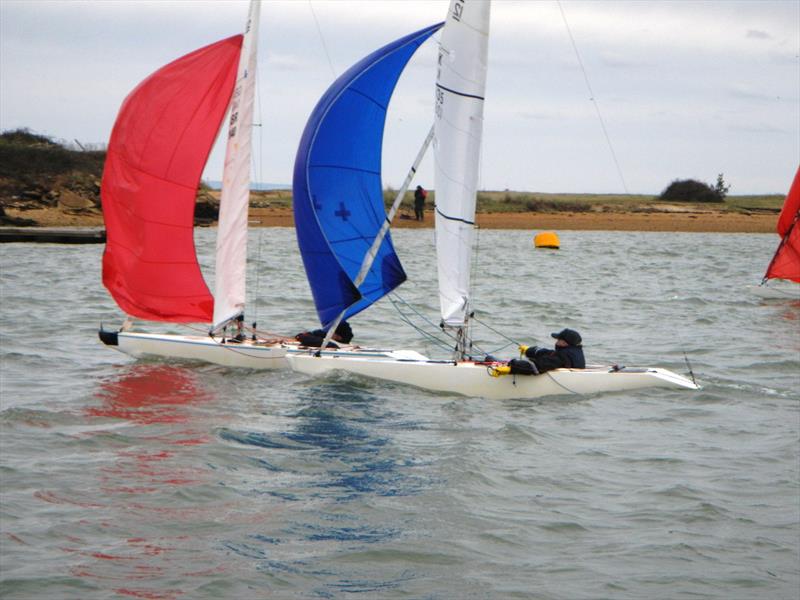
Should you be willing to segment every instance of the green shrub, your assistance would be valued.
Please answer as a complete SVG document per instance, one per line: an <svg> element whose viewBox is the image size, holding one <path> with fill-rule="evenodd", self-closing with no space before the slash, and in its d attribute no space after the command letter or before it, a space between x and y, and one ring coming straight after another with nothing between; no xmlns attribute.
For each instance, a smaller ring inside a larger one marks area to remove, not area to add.
<svg viewBox="0 0 800 600"><path fill-rule="evenodd" d="M43 176L47 177L77 171L86 172L97 177L101 176L105 157L105 151L92 151L82 152L68 149L47 137L32 133L26 129L20 129L0 133L0 177L6 177L32 183Z"/></svg>
<svg viewBox="0 0 800 600"><path fill-rule="evenodd" d="M9 130L5 131L0 134L0 143L7 143L25 146L59 146L59 144L46 136L34 133L27 128L21 128L14 130Z"/></svg>
<svg viewBox="0 0 800 600"><path fill-rule="evenodd" d="M715 203L724 202L724 196L717 190L704 183L694 180L675 180L663 191L659 197L660 201L673 202Z"/></svg>

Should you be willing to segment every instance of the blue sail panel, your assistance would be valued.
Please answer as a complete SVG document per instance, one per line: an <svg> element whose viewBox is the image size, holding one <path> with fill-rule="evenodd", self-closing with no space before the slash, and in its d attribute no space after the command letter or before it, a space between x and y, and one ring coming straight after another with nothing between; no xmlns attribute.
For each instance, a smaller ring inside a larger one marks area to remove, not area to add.
<svg viewBox="0 0 800 600"><path fill-rule="evenodd" d="M312 112L302 136L295 161L293 187L295 224L298 242L320 321L325 328L346 309L345 318L366 308L405 281L406 277L388 234L382 242L374 262L362 284L357 289L353 282L367 253L386 218L381 182L381 153L387 108L398 79L410 58L419 46L441 27L441 23L404 37L374 52L354 65L331 85Z"/></svg>

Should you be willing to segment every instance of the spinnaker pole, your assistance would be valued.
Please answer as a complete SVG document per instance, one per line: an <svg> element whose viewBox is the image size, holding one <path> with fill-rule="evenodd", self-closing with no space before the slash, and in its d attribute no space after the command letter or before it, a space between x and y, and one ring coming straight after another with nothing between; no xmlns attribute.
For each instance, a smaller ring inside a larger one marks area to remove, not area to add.
<svg viewBox="0 0 800 600"><path fill-rule="evenodd" d="M403 183L400 188L381 228L375 238L370 248L364 257L359 271L353 282L357 289L366 277L377 255L379 249L390 228L392 222L412 181L417 169L423 158L434 136L435 126L432 125ZM345 308L337 317L328 329L320 349L325 349L347 311Z"/></svg>

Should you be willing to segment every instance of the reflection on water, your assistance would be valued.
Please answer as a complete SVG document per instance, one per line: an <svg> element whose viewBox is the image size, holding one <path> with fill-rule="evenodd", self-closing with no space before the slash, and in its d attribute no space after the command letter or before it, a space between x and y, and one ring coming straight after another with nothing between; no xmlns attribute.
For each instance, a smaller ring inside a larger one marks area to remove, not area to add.
<svg viewBox="0 0 800 600"><path fill-rule="evenodd" d="M117 593L131 597L168 600L184 595L184 589L152 584L152 580L177 571L190 571L198 562L206 563L201 570L211 572L225 570L210 556L199 556L182 566L185 553L194 536L176 533L175 525L213 518L214 509L206 505L201 498L194 498L196 491L214 483L210 471L196 463L193 456L200 446L209 442L210 438L205 429L196 422L194 408L213 400L213 395L204 388L196 373L185 368L167 365L135 364L124 369L123 373L102 381L95 396L99 404L88 406L84 412L89 419L105 423L110 419L119 419L126 422L107 430L95 431L85 437L85 441L111 436L112 458L101 457L94 465L92 483L85 493L99 499L93 513L72 526L78 531L70 535L62 551L81 558L69 568L73 575L85 581L112 586ZM91 547L92 530L101 529L118 542L110 547Z"/></svg>
<svg viewBox="0 0 800 600"><path fill-rule="evenodd" d="M103 381L96 395L101 402L100 406L88 407L85 414L94 417L110 417L128 420L144 425L154 423L183 423L187 418L186 406L205 402L210 399L210 394L201 388L198 382L198 374L188 369L170 365L150 364L135 364L126 368L123 375Z"/></svg>
<svg viewBox="0 0 800 600"><path fill-rule="evenodd" d="M258 571L282 576L317 577L321 574L319 564L335 561L336 557L401 538L406 524L389 515L377 518L373 510L349 510L351 504L362 507L374 506L376 498L415 495L430 485L430 479L414 474L416 461L393 442L391 432L399 415L389 410L368 390L359 390L343 382L303 388L298 397L299 408L287 413L280 427L271 430L223 429L218 432L221 439L248 448L252 464L267 470L269 475L255 492L273 497L276 502L295 505L285 510L286 518L279 522L270 522L238 539L226 539L225 547L243 558L254 561ZM338 590L373 592L393 586L398 582L366 578L353 582L351 569L329 568L324 572L331 581L316 592L324 597Z"/></svg>

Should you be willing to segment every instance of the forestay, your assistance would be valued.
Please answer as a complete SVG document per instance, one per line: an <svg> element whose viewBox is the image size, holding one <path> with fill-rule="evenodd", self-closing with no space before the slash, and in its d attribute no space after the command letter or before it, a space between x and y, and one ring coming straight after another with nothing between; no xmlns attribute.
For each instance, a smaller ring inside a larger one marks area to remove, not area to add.
<svg viewBox="0 0 800 600"><path fill-rule="evenodd" d="M470 269L483 121L483 110L487 67L490 2L481 0L451 0L439 50L436 90L434 150L435 154L436 245L442 322L458 328L465 324L470 304Z"/></svg>
<svg viewBox="0 0 800 600"><path fill-rule="evenodd" d="M383 200L381 174L381 155L386 112L398 78L416 49L442 25L437 24L402 38L376 51L357 63L336 80L321 98L308 120L297 153L293 178L294 216L298 242L320 322L325 328L342 314L347 318L363 310L405 281L406 275L395 252L390 235L386 235L362 284L357 288L354 283L364 259L386 218Z"/></svg>
<svg viewBox="0 0 800 600"><path fill-rule="evenodd" d="M112 131L103 175L101 192L107 239L103 262L103 282L119 306L128 314L143 319L174 322L209 322L212 316L213 300L198 265L193 236L195 198L201 175L232 94L242 38L237 35L197 50L168 64L145 79L124 101Z"/></svg>
<svg viewBox="0 0 800 600"><path fill-rule="evenodd" d="M246 291L247 239L251 152L257 45L260 6L260 2L251 2L238 66L237 79L231 102L226 154L224 166L216 249L215 294L213 325L217 328L244 311Z"/></svg>

